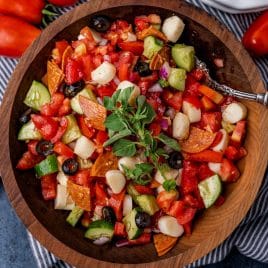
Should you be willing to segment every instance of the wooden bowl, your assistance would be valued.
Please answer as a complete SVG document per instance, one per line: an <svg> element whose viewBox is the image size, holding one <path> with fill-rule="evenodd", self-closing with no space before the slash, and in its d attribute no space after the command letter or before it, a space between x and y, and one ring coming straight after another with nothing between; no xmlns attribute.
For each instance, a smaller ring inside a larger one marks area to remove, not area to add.
<svg viewBox="0 0 268 268"><path fill-rule="evenodd" d="M220 244L235 228L243 218L252 204L261 184L267 162L267 153L268 139L267 135L268 117L267 109L252 102L246 102L249 111L248 122L248 132L245 146L248 151L248 155L239 165L242 175L239 181L227 187L226 202L219 208L211 208L195 222L193 234L189 237L182 237L176 247L163 257L157 257L153 244L131 248L119 248L109 245L100 247L94 245L83 237L84 231L78 228L73 228L65 222L67 212L58 211L53 209L53 204L42 200L40 188L40 181L35 178L33 171L22 172L15 169L15 165L25 150L25 146L16 139L19 127L18 118L27 109L23 104L23 100L33 79L40 80L45 72L47 60L56 40L66 39L72 40L83 26L87 25L90 17L95 13L106 14L113 18L123 18L133 22L134 15L148 14L154 12L160 14L162 19L175 13L182 17L186 24L186 28L183 38L188 44L193 44L199 57L210 64L214 55L221 55L225 61L224 68L216 70L214 66L212 75L220 81L241 89L253 92L262 92L264 87L259 74L253 62L241 45L227 29L216 20L204 12L179 0L171 0L167 1L155 0L148 1L144 0L106 1L92 0L88 3L83 4L50 25L28 50L19 63L11 79L2 105L0 134L1 138L1 173L6 191L12 204L20 218L28 229L47 249L66 261L78 267L123 267L123 263L134 267L139 263L141 267L179 267L192 262L206 254Z"/></svg>

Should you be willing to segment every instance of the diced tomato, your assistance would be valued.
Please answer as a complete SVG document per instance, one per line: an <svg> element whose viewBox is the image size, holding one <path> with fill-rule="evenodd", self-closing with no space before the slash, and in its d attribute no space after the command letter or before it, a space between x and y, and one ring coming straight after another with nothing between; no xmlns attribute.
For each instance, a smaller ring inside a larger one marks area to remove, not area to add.
<svg viewBox="0 0 268 268"><path fill-rule="evenodd" d="M63 116L71 113L71 109L70 100L71 99L65 98L61 106L58 111L58 115L61 116Z"/></svg>
<svg viewBox="0 0 268 268"><path fill-rule="evenodd" d="M38 142L39 141L34 140L30 140L32 141L29 141L27 145L28 149L28 151L32 153L33 155L37 156L39 155L36 150L36 146Z"/></svg>
<svg viewBox="0 0 268 268"><path fill-rule="evenodd" d="M115 90L112 86L108 85L103 85L98 87L97 87L96 91L99 97L103 98L105 96L111 97L115 91Z"/></svg>
<svg viewBox="0 0 268 268"><path fill-rule="evenodd" d="M72 176L74 182L79 185L87 187L89 187L90 181L90 170L86 169L78 171L73 177Z"/></svg>
<svg viewBox="0 0 268 268"><path fill-rule="evenodd" d="M240 147L243 141L243 139L246 133L246 122L247 121L243 120L238 122L237 123L231 137L231 144L237 147Z"/></svg>
<svg viewBox="0 0 268 268"><path fill-rule="evenodd" d="M81 80L84 76L83 70L83 66L77 61L71 58L68 58L67 61L65 68L65 79L66 83L70 85Z"/></svg>
<svg viewBox="0 0 268 268"><path fill-rule="evenodd" d="M40 112L42 115L49 116L54 116L58 114L58 112L62 105L64 100L64 95L61 93L55 92L57 93L52 94L51 102L43 105L41 108Z"/></svg>
<svg viewBox="0 0 268 268"><path fill-rule="evenodd" d="M220 195L217 200L216 200L214 204L216 207L220 207L225 201L225 198L221 195Z"/></svg>
<svg viewBox="0 0 268 268"><path fill-rule="evenodd" d="M220 131L219 130L216 134L215 138L212 144L211 145L212 148L220 143L222 139L223 135L224 134Z"/></svg>
<svg viewBox="0 0 268 268"><path fill-rule="evenodd" d="M175 201L177 199L178 195L177 191L171 190L173 191L163 191L158 194L157 197L156 201L159 207L160 208L165 212L167 212L169 209L173 201Z"/></svg>
<svg viewBox="0 0 268 268"><path fill-rule="evenodd" d="M222 162L221 167L219 174L222 180L222 181L227 182L233 182L237 181L240 176L240 173L237 167L229 160L224 158Z"/></svg>
<svg viewBox="0 0 268 268"><path fill-rule="evenodd" d="M200 91L199 93L198 89L200 85L200 83L196 81L196 80L193 76L189 75L187 75L186 81L184 95L186 96L190 96L188 95L197 97L200 95Z"/></svg>
<svg viewBox="0 0 268 268"><path fill-rule="evenodd" d="M90 41L96 42L94 40L94 38L90 29L88 26L83 27L80 31L81 36L82 35Z"/></svg>
<svg viewBox="0 0 268 268"><path fill-rule="evenodd" d="M198 166L194 163L193 162L184 160L183 163L183 175L187 177L196 177L198 173Z"/></svg>
<svg viewBox="0 0 268 268"><path fill-rule="evenodd" d="M118 72L118 77L120 81L128 80L129 73L130 63L119 63Z"/></svg>
<svg viewBox="0 0 268 268"><path fill-rule="evenodd" d="M124 189L121 193L117 194L112 194L111 198L109 200L109 204L114 210L116 215L117 221L121 221L123 216L122 212L123 202L125 195L125 191Z"/></svg>
<svg viewBox="0 0 268 268"><path fill-rule="evenodd" d="M210 177L214 175L215 174L211 171L206 163L202 163L199 168L198 171L198 175L199 181L201 181Z"/></svg>
<svg viewBox="0 0 268 268"><path fill-rule="evenodd" d="M117 52L110 52L108 55L110 56L111 62L112 63L114 63L118 61L119 59L119 53Z"/></svg>
<svg viewBox="0 0 268 268"><path fill-rule="evenodd" d="M101 55L95 55L93 58L93 63L95 68L96 68L102 64L103 60L103 56Z"/></svg>
<svg viewBox="0 0 268 268"><path fill-rule="evenodd" d="M81 59L82 66L84 77L83 75L84 80L89 81L91 80L91 73L94 69L94 67L92 57L92 56L88 54L81 57Z"/></svg>
<svg viewBox="0 0 268 268"><path fill-rule="evenodd" d="M221 104L224 100L224 99L223 95L222 95L216 91L204 85L200 85L198 89L198 91L202 93L202 94L206 96L210 99L215 103L217 104Z"/></svg>
<svg viewBox="0 0 268 268"><path fill-rule="evenodd" d="M240 159L247 155L247 151L244 147L240 147L239 150L239 159Z"/></svg>
<svg viewBox="0 0 268 268"><path fill-rule="evenodd" d="M224 153L224 155L225 155L227 159L232 160L238 160L239 158L239 150L235 147L230 145L230 146L227 147Z"/></svg>
<svg viewBox="0 0 268 268"><path fill-rule="evenodd" d="M56 176L58 176L54 173L55 174L52 174L41 177L41 185L43 198L46 200L53 200L56 198L57 192L57 183Z"/></svg>
<svg viewBox="0 0 268 268"><path fill-rule="evenodd" d="M166 90L166 88L163 92L163 96L162 94L163 99L167 105L173 108L177 111L181 111L180 110L182 106L183 97L182 99L183 93L181 92L171 92L170 90Z"/></svg>
<svg viewBox="0 0 268 268"><path fill-rule="evenodd" d="M86 120L82 115L79 115L78 118L78 124L81 131L83 135L90 139L91 138L92 138L95 132L95 129L91 126L87 125Z"/></svg>
<svg viewBox="0 0 268 268"><path fill-rule="evenodd" d="M60 155L66 156L68 158L72 158L74 154L71 148L63 143L59 141L54 144L54 149L53 147L54 152L55 152Z"/></svg>
<svg viewBox="0 0 268 268"><path fill-rule="evenodd" d="M96 139L95 138L97 146L100 145L102 146L104 142L108 140L109 137L107 132L105 131L100 131L100 130L97 132Z"/></svg>
<svg viewBox="0 0 268 268"><path fill-rule="evenodd" d="M32 154L30 151L26 151L22 156L18 162L16 168L21 170L25 170L33 168L34 166L43 160L43 157L41 156Z"/></svg>
<svg viewBox="0 0 268 268"><path fill-rule="evenodd" d="M204 112L206 113L202 113L201 120L201 124L203 127L205 129L214 133L217 132L221 128L221 124L222 116L221 112Z"/></svg>
<svg viewBox="0 0 268 268"><path fill-rule="evenodd" d="M154 195L154 193L153 189L148 186L141 185L137 184L134 185L134 186L136 190L137 190L139 194L144 195L142 194L147 195Z"/></svg>
<svg viewBox="0 0 268 268"><path fill-rule="evenodd" d="M56 133L54 137L52 139L51 137L51 142L54 143L60 140L64 134L68 126L68 119L67 121L66 117L62 117L60 121L60 124Z"/></svg>
<svg viewBox="0 0 268 268"><path fill-rule="evenodd" d="M179 223L183 225L191 221L194 217L197 210L197 209L190 207L183 201L175 201L170 208L170 209L168 212L168 214L176 218Z"/></svg>
<svg viewBox="0 0 268 268"><path fill-rule="evenodd" d="M151 83L148 81L139 81L138 83L139 89L140 87L141 93L142 95L146 95L147 92L150 87Z"/></svg>
<svg viewBox="0 0 268 268"><path fill-rule="evenodd" d="M211 111L216 109L216 107L217 107L215 103L211 101L208 97L204 96L201 98L202 110L203 110L207 112L207 111Z"/></svg>
<svg viewBox="0 0 268 268"><path fill-rule="evenodd" d="M151 93L149 94L148 92L147 97L147 101L152 107L159 116L162 117L165 111L165 107L162 102L161 98L159 97L159 93Z"/></svg>
<svg viewBox="0 0 268 268"><path fill-rule="evenodd" d="M104 185L98 182L96 182L95 187L95 193L96 205L104 206L108 205L108 196L104 188Z"/></svg>
<svg viewBox="0 0 268 268"><path fill-rule="evenodd" d="M53 119L50 117L34 114L33 115L32 113L31 118L35 126L39 131L44 139L47 140L51 140L56 134L58 130L58 122L57 122Z"/></svg>
<svg viewBox="0 0 268 268"><path fill-rule="evenodd" d="M184 196L183 200L187 206L188 205L190 207L195 208L199 208L199 203L197 199L191 195L189 194L188 194Z"/></svg>
<svg viewBox="0 0 268 268"><path fill-rule="evenodd" d="M161 131L161 127L159 123L158 122L154 122L149 125L149 129L151 132L153 136L157 136L159 135Z"/></svg>
<svg viewBox="0 0 268 268"><path fill-rule="evenodd" d="M199 99L197 97L193 96L187 96L183 98L183 101L187 102L191 104L196 108L198 109L201 108L201 103Z"/></svg>
<svg viewBox="0 0 268 268"><path fill-rule="evenodd" d="M143 77L141 77L141 81L146 81L151 82L151 85L156 82L158 81L159 77L158 78L158 73L155 71L153 71L153 73L151 75Z"/></svg>
<svg viewBox="0 0 268 268"><path fill-rule="evenodd" d="M138 16L136 18L135 16L134 22L135 26L136 26L138 31L141 31L149 27L150 25L149 20L147 16Z"/></svg>
<svg viewBox="0 0 268 268"><path fill-rule="evenodd" d="M192 231L192 221L189 222L185 224L183 224L184 231L186 235L187 236L191 235Z"/></svg>
<svg viewBox="0 0 268 268"><path fill-rule="evenodd" d="M192 75L196 81L200 81L204 78L205 74L203 70L199 69L193 69L190 73L191 77Z"/></svg>
<svg viewBox="0 0 268 268"><path fill-rule="evenodd" d="M186 160L190 160L200 162L210 162L221 163L222 161L223 155L221 152L217 152L210 150L205 150L203 151L198 153L188 154L184 154L184 157Z"/></svg>
<svg viewBox="0 0 268 268"><path fill-rule="evenodd" d="M125 228L125 226L122 222L118 222L118 220L115 224L114 229L114 235L117 236L126 237L127 235Z"/></svg>
<svg viewBox="0 0 268 268"><path fill-rule="evenodd" d="M144 233L136 239L134 240L129 240L129 245L142 245L147 244L151 242L151 234L149 233Z"/></svg>
<svg viewBox="0 0 268 268"><path fill-rule="evenodd" d="M188 173L183 170L182 172L182 176L180 188L181 191L184 195L194 193L196 190L198 183L198 181L197 176L189 176L186 174Z"/></svg>
<svg viewBox="0 0 268 268"><path fill-rule="evenodd" d="M118 43L119 48L124 51L129 51L133 53L134 55L138 56L142 55L144 49L144 45L142 41L124 41L126 42L122 42Z"/></svg>

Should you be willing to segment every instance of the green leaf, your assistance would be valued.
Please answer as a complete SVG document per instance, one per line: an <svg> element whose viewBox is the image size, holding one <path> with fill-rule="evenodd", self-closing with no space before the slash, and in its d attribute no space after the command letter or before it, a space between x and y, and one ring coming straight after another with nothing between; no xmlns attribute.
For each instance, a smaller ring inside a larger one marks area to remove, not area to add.
<svg viewBox="0 0 268 268"><path fill-rule="evenodd" d="M151 105L146 102L144 106L144 108L145 118L142 120L143 124L148 124L152 122L156 115L154 110Z"/></svg>
<svg viewBox="0 0 268 268"><path fill-rule="evenodd" d="M103 100L104 107L108 110L110 111L114 109L115 108L115 104L112 98L110 98L106 96L105 96Z"/></svg>
<svg viewBox="0 0 268 268"><path fill-rule="evenodd" d="M131 131L127 129L126 129L122 131L116 134L115 134L103 144L104 147L108 146L117 141L121 139L130 135L131 135Z"/></svg>
<svg viewBox="0 0 268 268"><path fill-rule="evenodd" d="M160 133L160 134L157 138L166 145L170 147L171 148L176 151L180 151L180 147L178 141L165 135L162 133Z"/></svg>
<svg viewBox="0 0 268 268"><path fill-rule="evenodd" d="M113 146L113 151L116 156L133 156L136 152L136 148L135 143L129 140L125 139L121 139L117 141L116 141Z"/></svg>
<svg viewBox="0 0 268 268"><path fill-rule="evenodd" d="M113 113L107 117L104 124L105 124L106 128L113 131L121 131L125 129L126 127L126 126L123 121L121 117L115 113Z"/></svg>
<svg viewBox="0 0 268 268"><path fill-rule="evenodd" d="M164 189L167 191L175 190L176 188L176 181L174 180L165 180L163 184L162 184Z"/></svg>
<svg viewBox="0 0 268 268"><path fill-rule="evenodd" d="M119 103L120 101L122 105L126 107L127 105L128 107L128 102L132 92L134 89L134 87L130 87L126 88L122 90L121 89L118 97L117 100Z"/></svg>

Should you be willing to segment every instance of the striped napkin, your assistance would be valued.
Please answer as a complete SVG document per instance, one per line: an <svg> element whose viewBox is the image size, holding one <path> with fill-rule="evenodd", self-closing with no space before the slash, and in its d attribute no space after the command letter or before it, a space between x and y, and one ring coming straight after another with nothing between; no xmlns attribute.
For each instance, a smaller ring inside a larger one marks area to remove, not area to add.
<svg viewBox="0 0 268 268"><path fill-rule="evenodd" d="M224 259L234 246L240 251L240 253L248 257L259 261L268 263L268 205L268 172L267 170L262 186L255 202L244 219L236 229L222 244L207 255L188 266L190 268L218 262ZM239 40L252 21L259 15L259 13L241 14L230 15L206 5L199 0L187 0L187 2L201 8L202 9L218 18L222 23L226 25L228 29L234 33ZM73 267L59 259L49 252L34 239L30 233L28 234L31 247L38 266L40 268L44 268ZM1 101L10 76L18 61L17 60L0 57L0 101ZM254 60L260 71L263 79L266 84L266 88L268 85L268 58ZM61 13L65 13L74 7L69 7L56 10ZM85 0L80 0L77 5L87 1Z"/></svg>

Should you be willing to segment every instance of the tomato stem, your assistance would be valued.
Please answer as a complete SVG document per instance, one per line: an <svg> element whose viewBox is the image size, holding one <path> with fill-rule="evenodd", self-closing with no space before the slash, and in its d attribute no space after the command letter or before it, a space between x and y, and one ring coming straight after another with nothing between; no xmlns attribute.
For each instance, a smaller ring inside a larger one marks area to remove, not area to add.
<svg viewBox="0 0 268 268"><path fill-rule="evenodd" d="M58 16L59 14L55 12L49 10L48 8L52 8L55 6L51 4L47 4L43 10L42 9L42 14L44 15L42 19L42 25L46 27L48 24L47 19L54 16Z"/></svg>

